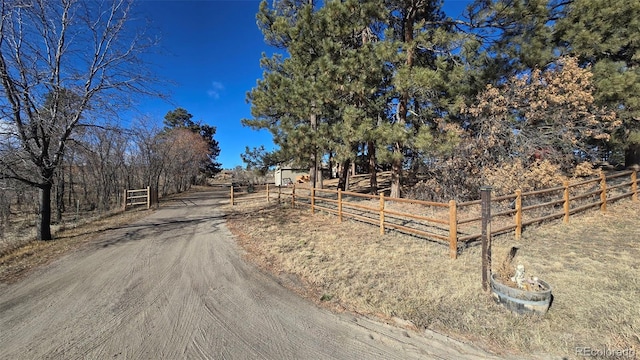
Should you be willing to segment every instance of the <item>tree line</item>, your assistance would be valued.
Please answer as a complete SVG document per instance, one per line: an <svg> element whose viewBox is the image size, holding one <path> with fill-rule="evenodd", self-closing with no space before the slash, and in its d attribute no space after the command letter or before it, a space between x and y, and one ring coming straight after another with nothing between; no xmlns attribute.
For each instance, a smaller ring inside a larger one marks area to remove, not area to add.
<svg viewBox="0 0 640 360"><path fill-rule="evenodd" d="M220 164L214 161L220 151L215 136L215 127L194 122L191 115L184 109L178 108L167 113L162 126L158 126L153 119L140 119L127 129L117 125L84 127L75 131L73 141L66 145L62 161L57 167L52 177L51 203L52 211L50 218L51 223L63 223L65 214L76 215L77 211L96 213L105 213L121 205L123 189L137 189L150 187L161 196L186 191L194 184L204 184L207 178L220 171ZM21 179L5 177L0 182L2 193L0 197L0 235L9 228L11 218L32 214L42 215L40 206L34 207L38 202L39 191Z"/></svg>
<svg viewBox="0 0 640 360"><path fill-rule="evenodd" d="M119 124L119 113L135 108L135 101L144 96L165 97L147 57L158 43L157 39L135 15L132 1L30 0L26 1L3 1L0 5L0 213L0 231L8 224L10 217L24 210L37 214L37 237L42 240L52 240L51 228L52 214L59 221L64 213L81 203L85 210L106 210L113 206L116 198L124 188L154 187L164 194L183 191L197 180L220 170L220 164L215 161L220 151L214 136L217 128L191 120L193 116L181 107L166 114L163 127L154 126L152 121L142 121L127 128Z"/></svg>
<svg viewBox="0 0 640 360"><path fill-rule="evenodd" d="M455 18L444 13L441 0L281 0L261 3L256 18L267 44L277 49L273 55L262 54L263 76L247 95L253 116L242 123L254 129L269 129L277 149L247 148L243 158L249 167L263 171L281 163L309 167L312 185L322 187L322 163L339 164L339 187L344 188L350 165L371 174L370 191L377 192L376 172L391 169L391 196L401 196L401 184L417 174L426 175L442 187L432 197L466 199L476 196L478 187L489 180L491 168L520 163L523 170L544 167L569 175L584 162L635 165L640 161L640 2L585 0L478 0L470 2L463 14Z"/></svg>

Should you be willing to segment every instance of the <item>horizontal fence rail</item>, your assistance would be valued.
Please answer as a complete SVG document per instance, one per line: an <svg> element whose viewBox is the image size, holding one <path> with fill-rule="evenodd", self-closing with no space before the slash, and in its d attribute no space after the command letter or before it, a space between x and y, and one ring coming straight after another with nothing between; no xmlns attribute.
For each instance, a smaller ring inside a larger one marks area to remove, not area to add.
<svg viewBox="0 0 640 360"><path fill-rule="evenodd" d="M390 229L417 236L450 246L450 258L455 259L459 251L482 236L481 228L482 216L480 209L481 201L477 200L457 203L454 199L446 203L400 198L390 198L381 193L377 195L364 194L350 191L304 187L271 187L267 184L250 187L230 187L230 204L235 205L240 201L262 199L268 202L276 198L278 203L290 201L291 207L308 206L312 214L318 211L336 215L341 223L345 217L378 226L381 234ZM607 175L602 172L600 177L571 183L566 180L561 186L525 192L518 190L513 194L496 196L491 199L491 209L492 235L505 234L513 231L515 238L520 239L523 228L529 225L561 218L567 224L571 215L593 208L599 207L602 212L606 211L607 204L625 198L630 198L634 201L638 201L638 180L636 171L624 171Z"/></svg>
<svg viewBox="0 0 640 360"><path fill-rule="evenodd" d="M269 183L264 185L258 185L238 186L230 185L230 204L233 205L237 204L239 202L250 200L261 199L259 198L266 199L268 203L270 200L270 187ZM266 190L266 195L259 193Z"/></svg>
<svg viewBox="0 0 640 360"><path fill-rule="evenodd" d="M516 191L515 194L492 198L492 234L496 235L513 231L516 239L520 239L523 228L530 225L561 218L564 223L568 223L571 215L595 208L600 208L601 212L605 212L608 204L626 198L630 198L636 202L638 198L638 183L636 171L625 171L607 175L603 173L597 178L570 183L566 180L562 186L527 192ZM462 243L474 241L481 237L480 221L482 217L476 216L458 221L458 225L462 225L458 240ZM457 204L466 213L480 213L478 201Z"/></svg>
<svg viewBox="0 0 640 360"><path fill-rule="evenodd" d="M149 186L143 189L125 189L124 192L123 210L126 210L128 208L141 205L145 205L147 209L150 209L151 205L157 197L155 190L154 192Z"/></svg>

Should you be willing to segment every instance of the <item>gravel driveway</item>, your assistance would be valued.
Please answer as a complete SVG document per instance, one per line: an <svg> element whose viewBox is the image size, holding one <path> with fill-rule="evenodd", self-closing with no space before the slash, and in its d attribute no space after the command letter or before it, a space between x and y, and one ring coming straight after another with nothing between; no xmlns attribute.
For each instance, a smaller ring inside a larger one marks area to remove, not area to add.
<svg viewBox="0 0 640 360"><path fill-rule="evenodd" d="M90 245L38 270L16 284L0 286L0 358L9 359L277 359L487 359L491 356L473 347L434 333L415 333L351 314L334 314L288 291L275 280L244 261L231 235L225 226L223 214L216 206L227 196L226 192L207 191L192 193L164 204L149 216L133 224L100 234Z"/></svg>

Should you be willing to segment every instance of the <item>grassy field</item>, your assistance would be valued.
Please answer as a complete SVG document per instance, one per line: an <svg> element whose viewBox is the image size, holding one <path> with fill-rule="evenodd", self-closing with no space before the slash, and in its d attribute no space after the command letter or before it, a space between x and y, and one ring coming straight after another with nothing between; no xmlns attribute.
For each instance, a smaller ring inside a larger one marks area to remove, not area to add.
<svg viewBox="0 0 640 360"><path fill-rule="evenodd" d="M626 200L610 206L607 213L602 214L595 210L572 217L569 225L557 222L527 229L517 244L511 234L493 238L494 270L514 244L520 247L514 262L525 266L527 272L549 282L553 288L554 302L545 316L518 316L507 311L482 290L480 248L476 246L464 250L457 260L451 260L446 246L395 232L379 235L377 227L351 220L338 224L335 215L310 214L308 207L293 209L288 205L268 204L262 199L227 207L229 227L238 237L249 258L265 269L281 275L293 289L328 307L379 317L415 329L428 328L477 345L508 358L521 357L581 359L586 357L578 348L589 348L589 355L597 355L596 350L610 350L601 358L611 358L612 351L626 351L626 358L636 358L640 352L640 230L640 203Z"/></svg>

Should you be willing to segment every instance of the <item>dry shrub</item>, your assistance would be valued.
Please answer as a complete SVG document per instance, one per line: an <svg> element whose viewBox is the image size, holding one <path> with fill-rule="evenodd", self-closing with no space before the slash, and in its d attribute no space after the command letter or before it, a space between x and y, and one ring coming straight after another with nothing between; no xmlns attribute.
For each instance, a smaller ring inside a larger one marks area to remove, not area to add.
<svg viewBox="0 0 640 360"><path fill-rule="evenodd" d="M474 157L468 148L460 148L457 152L455 157L442 160L422 175L424 179L407 189L403 196L408 198L431 201L444 202L448 202L449 200L464 201L474 200L478 198L479 190L482 185L481 169L478 163L474 161Z"/></svg>
<svg viewBox="0 0 640 360"><path fill-rule="evenodd" d="M511 194L519 189L522 191L532 191L557 186L568 178L563 175L559 165L554 164L547 160L537 160L526 167L521 159L514 159L513 161L483 169L483 176L487 184L493 187L496 194Z"/></svg>
<svg viewBox="0 0 640 360"><path fill-rule="evenodd" d="M578 164L575 168L573 172L573 178L591 177L595 177L600 175L600 169L596 169L591 162L586 161Z"/></svg>
<svg viewBox="0 0 640 360"><path fill-rule="evenodd" d="M536 161L528 167L527 185L533 190L537 190L557 186L557 185L568 179L561 172L560 165L554 164L547 160L540 161Z"/></svg>

